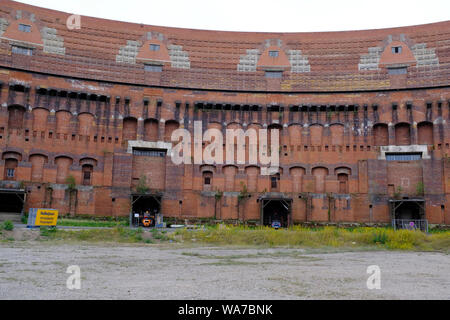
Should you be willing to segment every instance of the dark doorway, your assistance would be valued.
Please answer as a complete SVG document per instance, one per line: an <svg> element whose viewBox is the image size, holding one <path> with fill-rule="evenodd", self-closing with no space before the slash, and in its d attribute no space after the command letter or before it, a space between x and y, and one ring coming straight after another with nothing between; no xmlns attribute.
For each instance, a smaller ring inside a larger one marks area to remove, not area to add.
<svg viewBox="0 0 450 320"><path fill-rule="evenodd" d="M291 223L291 205L292 201L287 199L263 199L261 204L262 208L262 224L265 226L271 226L275 222L279 222L282 228L287 228Z"/></svg>
<svg viewBox="0 0 450 320"><path fill-rule="evenodd" d="M393 227L396 229L419 229L423 231L428 231L428 223L426 219L425 208L425 201L422 199L403 199L401 200L390 200L390 207Z"/></svg>
<svg viewBox="0 0 450 320"><path fill-rule="evenodd" d="M411 202L403 202L396 210L395 218L397 219L406 220L419 220L422 218L420 212L421 210L417 203Z"/></svg>
<svg viewBox="0 0 450 320"><path fill-rule="evenodd" d="M0 191L0 212L3 213L18 213L18 214L22 213L24 205L25 197L25 193L20 191L16 192L8 191Z"/></svg>
<svg viewBox="0 0 450 320"><path fill-rule="evenodd" d="M152 216L154 222L157 214L161 213L161 196L155 195L132 195L132 224L136 226L140 226L142 218L146 215Z"/></svg>

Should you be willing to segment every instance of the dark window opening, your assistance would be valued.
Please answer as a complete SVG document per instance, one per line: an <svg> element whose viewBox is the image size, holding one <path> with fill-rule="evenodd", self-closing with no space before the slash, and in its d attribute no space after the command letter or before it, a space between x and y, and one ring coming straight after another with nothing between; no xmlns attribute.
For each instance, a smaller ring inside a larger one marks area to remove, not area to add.
<svg viewBox="0 0 450 320"><path fill-rule="evenodd" d="M19 24L18 28L19 30L19 31L23 32L27 32L27 33L31 32L31 26L29 25L23 24Z"/></svg>
<svg viewBox="0 0 450 320"><path fill-rule="evenodd" d="M15 169L6 169L6 177L9 178L14 178L15 173Z"/></svg>
<svg viewBox="0 0 450 320"><path fill-rule="evenodd" d="M271 188L277 188L277 178L275 177L271 177Z"/></svg>
<svg viewBox="0 0 450 320"><path fill-rule="evenodd" d="M282 78L282 71L266 71L265 74L266 78Z"/></svg>
<svg viewBox="0 0 450 320"><path fill-rule="evenodd" d="M147 149L133 149L133 155L140 156L159 157L165 157L166 155L166 151L157 150Z"/></svg>
<svg viewBox="0 0 450 320"><path fill-rule="evenodd" d="M210 185L211 183L211 178L209 177L205 177L204 182L205 185Z"/></svg>
<svg viewBox="0 0 450 320"><path fill-rule="evenodd" d="M91 181L93 170L93 166L91 165L84 165L82 166L83 178L83 185L91 185Z"/></svg>
<svg viewBox="0 0 450 320"><path fill-rule="evenodd" d="M407 72L407 67L397 67L395 68L388 68L388 73L391 75L406 74Z"/></svg>
<svg viewBox="0 0 450 320"><path fill-rule="evenodd" d="M396 54L400 54L402 51L402 46L395 46L393 47L392 48L392 53Z"/></svg>
<svg viewBox="0 0 450 320"><path fill-rule="evenodd" d="M16 46L12 46L12 53L25 55L32 56L33 54L33 49L24 47Z"/></svg>
<svg viewBox="0 0 450 320"><path fill-rule="evenodd" d="M150 65L146 64L144 68L145 71L152 72L162 72L162 66L160 65Z"/></svg>
<svg viewBox="0 0 450 320"><path fill-rule="evenodd" d="M269 51L269 56L272 57L278 57L279 56L279 52L277 51Z"/></svg>
<svg viewBox="0 0 450 320"><path fill-rule="evenodd" d="M421 160L422 158L422 153L388 153L390 154L386 154L386 160L389 161L414 161Z"/></svg>
<svg viewBox="0 0 450 320"><path fill-rule="evenodd" d="M159 51L160 49L160 45L154 44L150 44L150 50L153 51Z"/></svg>

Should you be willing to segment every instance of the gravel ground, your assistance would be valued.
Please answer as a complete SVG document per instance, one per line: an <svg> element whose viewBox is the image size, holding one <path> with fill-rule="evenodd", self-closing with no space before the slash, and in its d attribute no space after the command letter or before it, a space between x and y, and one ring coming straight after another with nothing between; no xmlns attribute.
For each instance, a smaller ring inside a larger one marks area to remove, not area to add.
<svg viewBox="0 0 450 320"><path fill-rule="evenodd" d="M174 245L118 246L107 244L59 244L27 242L19 244L0 244L0 299L150 299L154 300L177 299L259 300L276 299L284 300L295 299L450 299L449 255L438 253L398 252L386 251L333 253L312 253L298 249L256 249L189 247ZM68 265L78 265L81 269L81 290L68 290L65 282L69 276L66 272ZM378 265L381 270L381 290L368 290L366 284L368 278L367 269L369 265Z"/></svg>

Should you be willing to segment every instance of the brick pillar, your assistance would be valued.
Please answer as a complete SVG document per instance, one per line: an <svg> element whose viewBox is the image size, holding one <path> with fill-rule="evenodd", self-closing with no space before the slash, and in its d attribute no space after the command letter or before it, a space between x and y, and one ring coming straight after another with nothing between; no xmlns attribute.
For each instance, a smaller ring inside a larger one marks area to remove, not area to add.
<svg viewBox="0 0 450 320"><path fill-rule="evenodd" d="M143 140L144 138L144 119L140 118L139 117L137 124L137 140Z"/></svg>

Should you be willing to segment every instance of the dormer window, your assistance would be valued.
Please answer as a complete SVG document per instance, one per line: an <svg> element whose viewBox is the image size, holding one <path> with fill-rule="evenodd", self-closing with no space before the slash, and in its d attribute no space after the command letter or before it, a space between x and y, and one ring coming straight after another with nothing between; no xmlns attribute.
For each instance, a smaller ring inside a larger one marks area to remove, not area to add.
<svg viewBox="0 0 450 320"><path fill-rule="evenodd" d="M269 51L269 55L270 57L274 57L275 58L279 56L279 51Z"/></svg>
<svg viewBox="0 0 450 320"><path fill-rule="evenodd" d="M27 33L31 32L31 26L29 25L23 24L19 24L18 28L19 30L19 31L23 32L27 32Z"/></svg>
<svg viewBox="0 0 450 320"><path fill-rule="evenodd" d="M402 51L402 46L395 46L393 47L392 48L392 53L395 54L400 54Z"/></svg>
<svg viewBox="0 0 450 320"><path fill-rule="evenodd" d="M17 46L12 46L12 53L25 55L32 56L33 54L33 49L25 47Z"/></svg>
<svg viewBox="0 0 450 320"><path fill-rule="evenodd" d="M150 44L150 50L153 51L159 51L160 49L160 45L156 44Z"/></svg>

